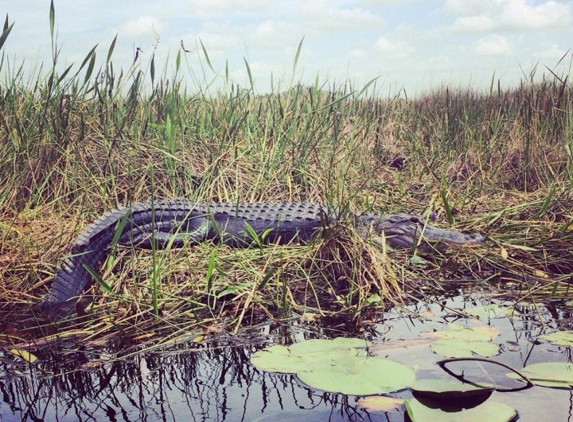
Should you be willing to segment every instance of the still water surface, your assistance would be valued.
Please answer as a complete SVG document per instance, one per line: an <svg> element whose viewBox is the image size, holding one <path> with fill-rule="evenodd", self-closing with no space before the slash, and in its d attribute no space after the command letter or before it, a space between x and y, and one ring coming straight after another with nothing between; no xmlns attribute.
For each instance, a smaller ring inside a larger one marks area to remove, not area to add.
<svg viewBox="0 0 573 422"><path fill-rule="evenodd" d="M0 421L197 421L404 421L404 410L385 413L367 411L356 404L357 397L318 391L301 384L293 375L260 372L249 363L250 355L265 344L280 343L286 344L308 338L345 335L339 328L330 330L312 325L289 324L258 327L258 331L240 339L214 338L199 344L192 342L161 350L124 353L120 350L84 348L79 350L77 344L58 344L57 349L46 353L32 366L8 353L0 352ZM444 377L444 373L435 364L441 357L431 352L427 340L430 332L445 330L451 322L469 326L476 322L463 314L492 300L483 297L459 295L441 300L435 304L415 306L386 313L377 320L363 323L360 335L376 343L376 355L391 358L414 368L419 377ZM502 334L493 341L499 345L502 353L493 358L519 369L528 364L546 361L571 361L570 349L538 340L540 334L570 327L570 311L560 302L539 307L521 306L519 315L511 318L504 315L480 316L481 323L498 327ZM491 399L505 403L518 410L521 421L572 421L572 390L535 387L524 391L505 393L495 392ZM492 367L490 371L502 379L503 374L499 367ZM400 392L399 396L409 398L409 392Z"/></svg>

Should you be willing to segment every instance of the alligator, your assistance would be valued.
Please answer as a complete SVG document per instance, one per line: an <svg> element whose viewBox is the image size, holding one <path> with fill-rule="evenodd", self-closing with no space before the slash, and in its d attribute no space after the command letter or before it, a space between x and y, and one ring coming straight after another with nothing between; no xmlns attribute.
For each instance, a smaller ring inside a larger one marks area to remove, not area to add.
<svg viewBox="0 0 573 422"><path fill-rule="evenodd" d="M110 211L88 226L72 247L71 254L64 261L54 277L52 288L41 304L41 309L49 315L58 317L69 313L74 309L75 301L93 282L92 273L98 270L113 247L119 245L145 249L179 248L207 241L237 247L246 247L263 243L286 244L293 242L306 243L320 236L325 229L337 221L337 210L330 210L325 206L309 202L238 203L197 202L181 199L142 202ZM443 251L449 246L476 245L485 239L480 233L468 234L438 228L429 224L422 216L402 213L386 215L368 212L350 218L356 228L365 236L370 232L381 236L390 247L396 249L418 247Z"/></svg>

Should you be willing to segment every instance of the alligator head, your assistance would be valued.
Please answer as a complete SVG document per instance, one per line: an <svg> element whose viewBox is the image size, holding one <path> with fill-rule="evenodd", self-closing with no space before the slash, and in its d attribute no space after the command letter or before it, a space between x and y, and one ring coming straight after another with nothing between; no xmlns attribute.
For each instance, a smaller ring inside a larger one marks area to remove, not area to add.
<svg viewBox="0 0 573 422"><path fill-rule="evenodd" d="M395 249L400 249L417 247L424 251L436 250L443 252L450 246L467 246L476 245L483 242L486 239L480 233L466 234L451 230L441 229L430 224L421 216L417 215L399 213L384 216L382 219L375 220L367 218L368 223L371 225L373 232L381 235L383 232L386 243Z"/></svg>

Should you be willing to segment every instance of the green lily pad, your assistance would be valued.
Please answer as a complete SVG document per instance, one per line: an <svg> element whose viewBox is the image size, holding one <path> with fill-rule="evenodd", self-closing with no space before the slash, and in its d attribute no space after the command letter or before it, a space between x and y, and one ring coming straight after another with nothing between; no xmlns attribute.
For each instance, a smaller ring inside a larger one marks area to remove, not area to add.
<svg viewBox="0 0 573 422"><path fill-rule="evenodd" d="M543 362L529 365L520 370L521 373L529 378L535 385L548 387L569 388L573 385L573 364L562 362ZM514 373L509 373L506 375L511 378L520 379L518 375Z"/></svg>
<svg viewBox="0 0 573 422"><path fill-rule="evenodd" d="M367 395L393 392L410 386L415 381L415 375L412 369L400 363L387 359L358 356L334 361L315 361L311 367L297 373L297 377L304 383L314 388L323 390L351 395Z"/></svg>
<svg viewBox="0 0 573 422"><path fill-rule="evenodd" d="M490 341L500 335L500 331L492 326L482 325L475 327L463 327L456 324L449 324L449 330L445 331L439 331L432 333L435 337L459 339L469 341Z"/></svg>
<svg viewBox="0 0 573 422"><path fill-rule="evenodd" d="M572 346L573 344L573 332L569 331L558 331L550 334L540 336L540 337L548 340L552 343L557 345L561 345Z"/></svg>
<svg viewBox="0 0 573 422"><path fill-rule="evenodd" d="M290 346L274 345L258 351L251 356L251 363L256 367L261 370L272 372L289 373L295 373L309 368L316 361L325 361L327 362L346 359L358 356L365 356L364 348L371 344L364 340L353 338L337 338L332 340L309 340L294 344Z"/></svg>
<svg viewBox="0 0 573 422"><path fill-rule="evenodd" d="M406 407L408 415L413 422L485 422L508 422L516 420L518 416L516 410L502 403L488 401L469 409L462 409L455 411L443 407L435 406L429 407L414 398L406 401Z"/></svg>
<svg viewBox="0 0 573 422"><path fill-rule="evenodd" d="M444 356L457 358L462 357L470 357L476 354L483 356L493 356L499 354L499 346L493 343L484 341L468 341L456 338L448 338L435 341L429 347L436 353Z"/></svg>
<svg viewBox="0 0 573 422"><path fill-rule="evenodd" d="M299 355L305 355L309 353L323 353L327 351L337 351L347 349L363 349L369 346L371 343L363 339L339 337L331 340L323 339L316 339L304 341L288 346L292 353Z"/></svg>
<svg viewBox="0 0 573 422"><path fill-rule="evenodd" d="M496 304L491 304L481 307L477 307L466 311L466 314L483 318L514 318L519 315L519 312L512 307L503 307Z"/></svg>
<svg viewBox="0 0 573 422"><path fill-rule="evenodd" d="M432 398L440 400L447 399L456 399L472 397L482 395L491 394L494 390L495 386L491 383L471 384L455 380L433 379L418 379L410 387L413 392L418 395L424 397Z"/></svg>

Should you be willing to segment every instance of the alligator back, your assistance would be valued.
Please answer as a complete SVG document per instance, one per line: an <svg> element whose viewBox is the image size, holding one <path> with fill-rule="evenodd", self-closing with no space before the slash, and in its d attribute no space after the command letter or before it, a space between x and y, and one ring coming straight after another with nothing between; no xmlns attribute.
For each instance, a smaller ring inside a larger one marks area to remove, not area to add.
<svg viewBox="0 0 573 422"><path fill-rule="evenodd" d="M70 312L75 304L71 300L81 294L93 281L87 267L97 272L114 244L144 248L162 249L167 246L180 247L187 243L194 244L208 240L236 247L244 247L257 243L273 243L284 244L294 241L305 242L314 237L326 222L326 215L322 207L316 204L305 202L255 203L230 203L196 202L184 200L160 200L137 203L131 206L119 208L105 214L93 223L81 234L72 248L71 254L56 273L51 291L40 306L48 313L57 316Z"/></svg>

